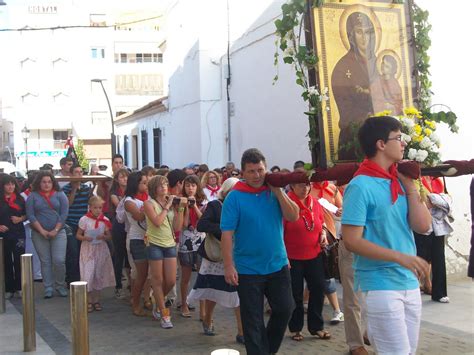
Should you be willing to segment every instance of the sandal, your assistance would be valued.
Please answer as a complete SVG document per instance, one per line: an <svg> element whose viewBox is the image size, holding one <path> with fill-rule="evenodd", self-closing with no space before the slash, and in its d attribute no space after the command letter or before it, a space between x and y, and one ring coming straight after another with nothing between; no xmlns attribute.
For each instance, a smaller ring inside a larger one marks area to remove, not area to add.
<svg viewBox="0 0 474 355"><path fill-rule="evenodd" d="M328 331L324 330L317 330L319 331L310 332L311 335L316 336L320 339L325 340L329 340L331 337L330 333Z"/></svg>
<svg viewBox="0 0 474 355"><path fill-rule="evenodd" d="M185 312L181 312L181 316L185 318L191 318L192 316L189 310Z"/></svg>
<svg viewBox="0 0 474 355"><path fill-rule="evenodd" d="M299 341L298 342L303 340L304 338L301 333L298 332L291 336L291 339L295 341Z"/></svg>
<svg viewBox="0 0 474 355"><path fill-rule="evenodd" d="M153 304L150 298L148 300L144 300L144 308L148 310L152 310L153 308Z"/></svg>
<svg viewBox="0 0 474 355"><path fill-rule="evenodd" d="M147 316L146 312L141 308L136 308L138 309L133 309L132 313L134 313L132 314L138 317L143 317Z"/></svg>
<svg viewBox="0 0 474 355"><path fill-rule="evenodd" d="M90 313L94 311L94 307L92 303L88 303L87 309L88 311L88 313Z"/></svg>
<svg viewBox="0 0 474 355"><path fill-rule="evenodd" d="M103 309L100 303L98 302L96 303L94 303L94 310L97 311L102 311Z"/></svg>

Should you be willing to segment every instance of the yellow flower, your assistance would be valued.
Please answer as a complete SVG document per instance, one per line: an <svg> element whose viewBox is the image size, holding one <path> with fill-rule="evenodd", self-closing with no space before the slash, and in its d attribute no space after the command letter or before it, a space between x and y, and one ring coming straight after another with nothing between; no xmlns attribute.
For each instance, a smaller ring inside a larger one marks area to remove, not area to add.
<svg viewBox="0 0 474 355"><path fill-rule="evenodd" d="M417 123L414 127L414 132L418 135L420 135L422 131L422 127L418 124Z"/></svg>
<svg viewBox="0 0 474 355"><path fill-rule="evenodd" d="M414 135L412 138L413 142L418 143L420 143L423 139L424 138L420 135Z"/></svg>
<svg viewBox="0 0 474 355"><path fill-rule="evenodd" d="M425 136L430 136L432 132L433 131L429 128L425 128L424 131L424 133L427 135Z"/></svg>
<svg viewBox="0 0 474 355"><path fill-rule="evenodd" d="M404 109L404 114L408 116L412 116L421 117L421 115L419 111L414 107L409 107Z"/></svg>
<svg viewBox="0 0 474 355"><path fill-rule="evenodd" d="M426 120L425 123L425 125L432 129L435 129L436 127L436 125L434 121L432 121Z"/></svg>
<svg viewBox="0 0 474 355"><path fill-rule="evenodd" d="M374 115L374 117L390 116L392 112L393 111L388 110L384 110L384 111L379 112Z"/></svg>

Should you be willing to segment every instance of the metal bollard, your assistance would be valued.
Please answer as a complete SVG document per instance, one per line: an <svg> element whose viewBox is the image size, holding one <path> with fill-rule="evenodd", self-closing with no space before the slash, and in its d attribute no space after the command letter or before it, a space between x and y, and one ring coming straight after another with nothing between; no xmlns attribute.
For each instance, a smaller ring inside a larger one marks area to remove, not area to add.
<svg viewBox="0 0 474 355"><path fill-rule="evenodd" d="M5 298L5 280L4 259L4 242L3 238L0 238L0 314L5 313L6 309Z"/></svg>
<svg viewBox="0 0 474 355"><path fill-rule="evenodd" d="M32 254L23 254L21 257L21 273L22 295L23 317L23 339L24 351L27 352L36 350L36 342L35 319L34 296L33 271L32 266Z"/></svg>
<svg viewBox="0 0 474 355"><path fill-rule="evenodd" d="M81 281L73 282L70 285L71 318L72 342L72 351L73 355L89 355L89 337L88 322L87 299L87 282Z"/></svg>

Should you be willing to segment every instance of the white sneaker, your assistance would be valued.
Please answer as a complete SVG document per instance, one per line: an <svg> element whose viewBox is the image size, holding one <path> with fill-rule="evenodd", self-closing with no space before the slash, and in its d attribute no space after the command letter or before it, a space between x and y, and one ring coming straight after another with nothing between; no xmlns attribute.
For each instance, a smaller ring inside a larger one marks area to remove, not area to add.
<svg viewBox="0 0 474 355"><path fill-rule="evenodd" d="M160 321L161 325L162 328L167 329L173 328L173 325L171 321L171 317L169 316L163 316Z"/></svg>
<svg viewBox="0 0 474 355"><path fill-rule="evenodd" d="M439 302L442 303L448 303L450 302L449 297L446 296L441 298L437 301Z"/></svg>
<svg viewBox="0 0 474 355"><path fill-rule="evenodd" d="M344 314L340 311L334 311L333 314L333 316L330 321L330 324L334 325L344 321Z"/></svg>
<svg viewBox="0 0 474 355"><path fill-rule="evenodd" d="M157 321L161 319L161 314L159 310L154 304L152 312L152 316L153 320L157 320Z"/></svg>

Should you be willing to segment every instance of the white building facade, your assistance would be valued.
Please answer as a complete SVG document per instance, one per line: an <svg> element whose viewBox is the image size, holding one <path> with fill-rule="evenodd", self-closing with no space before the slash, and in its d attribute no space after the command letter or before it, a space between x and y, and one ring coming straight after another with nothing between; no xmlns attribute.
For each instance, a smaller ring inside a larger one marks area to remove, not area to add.
<svg viewBox="0 0 474 355"><path fill-rule="evenodd" d="M84 1L64 0L40 2L29 0L7 2L0 10L1 28L10 30L0 32L0 40L4 48L11 48L7 55L2 55L0 61L0 72L3 79L0 88L4 117L14 123L14 142L19 168L25 168L25 145L20 131L26 127L29 131L27 143L29 169L36 169L45 163L52 163L57 167L60 158L66 155L64 144L70 135L83 141L86 155L91 162L110 165L112 118L120 114L142 106L156 97L165 94L162 71L163 52L159 45L164 42L161 27L161 9L157 6L150 12L150 1L137 1L132 4L122 1ZM92 79L101 79L111 105L110 111L100 82Z"/></svg>

